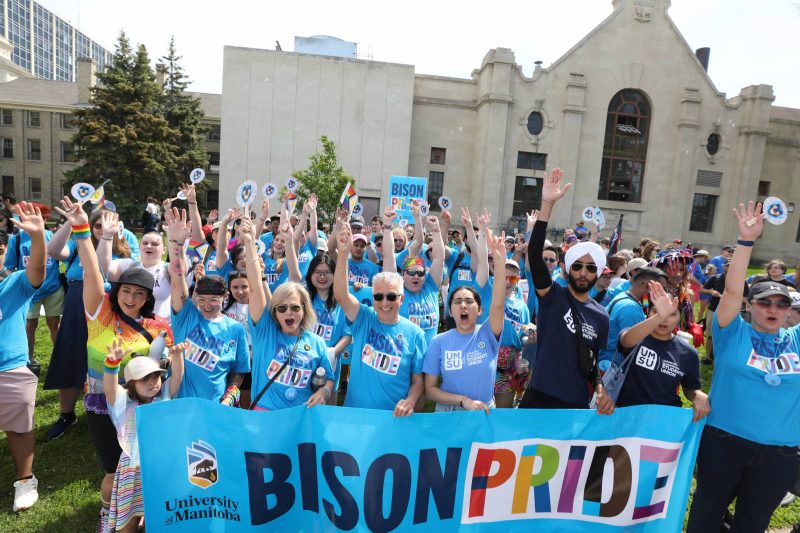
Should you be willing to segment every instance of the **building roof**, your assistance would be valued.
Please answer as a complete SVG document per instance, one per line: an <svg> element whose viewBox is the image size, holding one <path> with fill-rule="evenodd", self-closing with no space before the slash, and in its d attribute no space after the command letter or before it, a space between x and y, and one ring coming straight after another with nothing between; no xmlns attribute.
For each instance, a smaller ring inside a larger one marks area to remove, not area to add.
<svg viewBox="0 0 800 533"><path fill-rule="evenodd" d="M20 78L0 85L0 102L8 104L17 104L21 106L35 106L69 108L78 106L78 83L31 78Z"/></svg>
<svg viewBox="0 0 800 533"><path fill-rule="evenodd" d="M201 102L201 106L207 118L216 119L221 119L221 94L209 93L199 93L195 92L191 95L200 98Z"/></svg>
<svg viewBox="0 0 800 533"><path fill-rule="evenodd" d="M785 107L777 106L772 106L770 112L770 119L773 119L800 122L800 109L794 108Z"/></svg>

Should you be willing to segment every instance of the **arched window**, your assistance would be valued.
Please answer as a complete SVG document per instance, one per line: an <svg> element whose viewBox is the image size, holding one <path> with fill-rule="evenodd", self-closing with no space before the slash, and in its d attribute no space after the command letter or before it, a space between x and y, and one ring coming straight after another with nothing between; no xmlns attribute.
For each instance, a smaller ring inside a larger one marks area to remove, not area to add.
<svg viewBox="0 0 800 533"><path fill-rule="evenodd" d="M640 202L645 168L649 130L651 119L651 107L644 93L633 89L624 89L616 94L611 100L608 110L598 195L598 199L629 202Z"/></svg>

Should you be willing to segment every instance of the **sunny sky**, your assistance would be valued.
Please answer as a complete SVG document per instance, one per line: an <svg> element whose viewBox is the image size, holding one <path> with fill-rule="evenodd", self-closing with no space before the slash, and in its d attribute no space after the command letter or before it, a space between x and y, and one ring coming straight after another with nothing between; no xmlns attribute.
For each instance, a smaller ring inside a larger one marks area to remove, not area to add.
<svg viewBox="0 0 800 533"><path fill-rule="evenodd" d="M229 45L274 49L277 40L285 51L293 50L293 36L331 35L359 43L359 55L381 61L415 65L417 73L468 78L490 48L505 47L513 50L526 75L532 73L534 61L541 60L546 68L612 12L611 0L495 0L489 2L438 0L338 0L293 0L288 2L231 0L138 0L134 2L115 0L38 0L42 5L79 27L86 34L111 50L119 32L123 28L133 42L145 44L153 59L164 54L171 35L175 36L184 68L194 82L191 89L203 92L221 92L223 47ZM800 0L673 0L669 13L692 48L711 47L709 73L718 90L733 98L743 87L754 84L772 84L776 97L775 105L800 108L800 62L796 50L800 28Z"/></svg>

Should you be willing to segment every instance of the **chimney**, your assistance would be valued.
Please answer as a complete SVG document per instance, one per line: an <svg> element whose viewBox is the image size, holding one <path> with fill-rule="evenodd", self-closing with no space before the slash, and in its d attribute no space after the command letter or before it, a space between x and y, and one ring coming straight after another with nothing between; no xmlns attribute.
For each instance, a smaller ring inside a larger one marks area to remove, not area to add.
<svg viewBox="0 0 800 533"><path fill-rule="evenodd" d="M78 58L77 63L78 102L79 103L90 103L91 90L96 84L96 65L93 59L87 58Z"/></svg>
<svg viewBox="0 0 800 533"><path fill-rule="evenodd" d="M155 67L155 82L163 87L166 81L167 71L167 67L162 63L157 63Z"/></svg>
<svg viewBox="0 0 800 533"><path fill-rule="evenodd" d="M698 59L707 73L708 69L710 55L710 47L703 47L699 48L695 51L695 54Z"/></svg>

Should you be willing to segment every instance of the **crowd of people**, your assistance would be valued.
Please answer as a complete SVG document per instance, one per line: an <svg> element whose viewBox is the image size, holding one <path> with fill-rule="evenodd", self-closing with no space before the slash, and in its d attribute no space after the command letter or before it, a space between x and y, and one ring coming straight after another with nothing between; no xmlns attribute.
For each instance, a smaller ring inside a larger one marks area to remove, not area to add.
<svg viewBox="0 0 800 533"><path fill-rule="evenodd" d="M82 204L66 197L52 208L62 218L55 232L47 231L40 208L7 195L0 216L0 427L5 432L16 468L14 511L30 508L38 499L34 462L33 412L40 366L34 357L34 333L43 312L54 346L44 386L59 393L60 416L46 432L49 439L59 438L77 422L76 403L82 397L89 433L105 474L101 484L100 531L136 531L143 517L143 505L135 415L138 405L194 396L236 408L264 411L325 404L386 410L401 418L423 410L427 399L437 412L482 411L489 416L493 409L591 409L612 417L616 407L655 404L682 407L681 391L691 405L695 422L707 417L697 459L697 486L687 524L688 532L717 531L726 519L734 531L763 531L798 474L800 379L800 294L796 293L797 272L778 259L768 262L763 275L747 277L753 247L765 228L760 203L735 207L739 233L735 246L724 246L718 256L676 240L666 246L647 238L628 250L601 237L597 226L568 229L559 243L548 240L548 220L570 187L556 168L543 181L541 209L527 214L527 228L512 235L494 229L491 212L462 209L458 227L447 209L434 216L423 202L411 204L412 220L403 220L391 205L370 220L340 208L330 229L319 221L313 194L295 213L283 203L275 213L266 199L257 213L244 206L201 217L193 184L182 186L184 201L149 201L142 217L145 229L140 238L121 226L114 209L101 208L87 214ZM622 366L627 378L618 390L607 390L603 375ZM701 389L700 364L715 365L710 395ZM734 516L725 518L727 507L736 500ZM697 348L705 343L706 358L701 361Z"/></svg>

